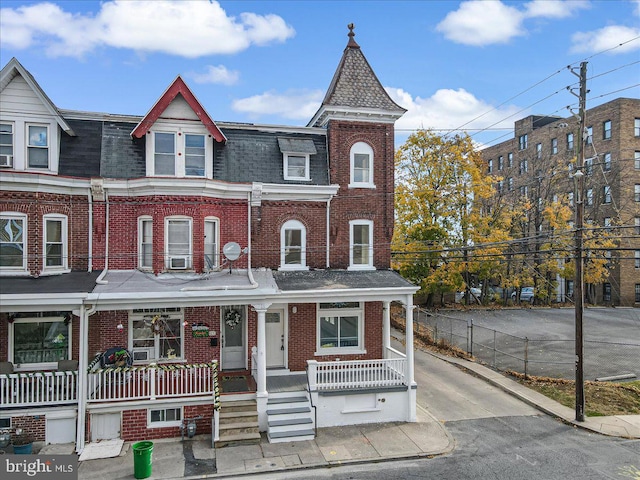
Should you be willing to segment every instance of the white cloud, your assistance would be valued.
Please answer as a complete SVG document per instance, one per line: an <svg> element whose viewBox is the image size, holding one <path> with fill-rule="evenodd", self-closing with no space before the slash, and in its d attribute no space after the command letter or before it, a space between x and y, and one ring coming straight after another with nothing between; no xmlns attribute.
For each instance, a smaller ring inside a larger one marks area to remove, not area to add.
<svg viewBox="0 0 640 480"><path fill-rule="evenodd" d="M561 0L536 0L523 4L523 9L507 5L499 0L468 0L460 4L458 10L450 12L435 28L448 39L454 42L474 46L481 46L495 44L507 43L517 36L522 36L527 34L524 22L530 18L541 18L558 19L570 16L580 9L588 8L589 4L586 0L565 1Z"/></svg>
<svg viewBox="0 0 640 480"><path fill-rule="evenodd" d="M204 73L199 73L193 72L187 75L197 83L219 84L228 85L236 84L239 78L239 72L237 71L228 70L225 66L221 65L216 66L208 65Z"/></svg>
<svg viewBox="0 0 640 480"><path fill-rule="evenodd" d="M269 14L263 16L252 13L243 13L238 18L228 16L218 3L199 0L171 0L137 1L115 0L102 3L100 11L94 15L69 14L53 3L42 3L14 8L3 8L0 13L0 25L4 45L21 49L38 46L44 47L48 54L55 56L82 56L99 46L123 48L144 52L158 52L191 58L217 54L231 54L244 50L253 44L262 46L275 42L282 42L295 35L295 31L281 17Z"/></svg>
<svg viewBox="0 0 640 480"><path fill-rule="evenodd" d="M232 103L233 110L240 112L246 113L253 117L257 117L265 115L279 115L285 118L310 120L320 105L325 92L318 90L291 90L283 93L268 92L242 99L236 100Z"/></svg>
<svg viewBox="0 0 640 480"><path fill-rule="evenodd" d="M385 88L394 101L408 110L396 123L396 130L414 130L422 128L445 129L456 129L464 125L463 130L476 130L489 127L513 129L514 116L520 109L514 106L503 107L496 109L490 104L479 99L469 92L461 88L456 90L450 89L440 89L428 98L414 97L409 93L401 89L391 88ZM525 117L526 113L522 112L518 114Z"/></svg>
<svg viewBox="0 0 640 480"><path fill-rule="evenodd" d="M513 37L524 34L521 26L524 16L518 9L508 6L497 0L490 0L484 1L472 0L461 3L458 10L449 12L444 19L435 28L448 39L458 43L475 46L509 42Z"/></svg>
<svg viewBox="0 0 640 480"><path fill-rule="evenodd" d="M589 3L584 0L575 0L571 1L557 0L533 0L525 5L525 14L527 17L560 18L565 18L571 16L575 11L589 7Z"/></svg>
<svg viewBox="0 0 640 480"><path fill-rule="evenodd" d="M610 54L621 54L640 49L640 38L635 38L640 36L640 28L634 28L623 26L617 26L613 25L589 32L578 32L572 35L572 46L570 51L573 53L595 53L610 49L619 45L624 44L618 48L611 50ZM628 42L634 38L635 40Z"/></svg>

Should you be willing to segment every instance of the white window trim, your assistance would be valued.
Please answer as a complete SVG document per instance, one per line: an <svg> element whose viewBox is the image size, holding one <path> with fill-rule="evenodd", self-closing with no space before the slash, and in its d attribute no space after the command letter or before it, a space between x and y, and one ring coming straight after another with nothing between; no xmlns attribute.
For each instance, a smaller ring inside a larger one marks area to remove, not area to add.
<svg viewBox="0 0 640 480"><path fill-rule="evenodd" d="M213 263L213 267L216 268L220 266L220 251L221 247L220 242L220 219L217 217L210 216L204 218L204 222L203 227L208 223L212 223L214 224L215 246L216 244L214 255ZM206 239L204 234L206 232L206 228L203 234L203 251L205 250L204 246L207 245ZM204 269L208 268L206 261L203 257L204 265Z"/></svg>
<svg viewBox="0 0 640 480"><path fill-rule="evenodd" d="M303 223L297 220L289 220L283 224L280 231L280 265L279 270L308 270L309 268L306 263L306 229ZM286 243L285 245L286 238L285 230L295 230L301 230L301 264L285 264Z"/></svg>
<svg viewBox="0 0 640 480"><path fill-rule="evenodd" d="M166 122L160 121L149 130L146 136L146 170L147 176L153 176L167 178L202 178L213 179L213 163L211 160L213 157L213 138L206 128L198 120L198 125L188 125L171 122ZM168 133L174 135L175 157L175 175L156 175L155 170L155 133ZM203 135L205 140L205 169L204 176L200 176L186 175L186 149L185 140L187 134L192 135Z"/></svg>
<svg viewBox="0 0 640 480"><path fill-rule="evenodd" d="M193 221L192 217L184 216L169 216L165 217L164 226L164 237L165 265L165 270L172 270L170 267L170 260L171 256L169 252L169 246L168 229L170 221L176 220L177 221L188 221L189 227L189 251L187 255L187 268L183 270L193 270Z"/></svg>
<svg viewBox="0 0 640 480"><path fill-rule="evenodd" d="M310 154L291 152L283 152L283 169L284 179L287 180L310 181ZM305 159L305 175L301 177L299 176L293 176L288 174L288 166L289 156L304 157Z"/></svg>
<svg viewBox="0 0 640 480"><path fill-rule="evenodd" d="M360 219L361 220L351 220L349 223L349 266L347 270L375 270L373 257L374 251L373 247L374 229L373 221ZM354 246L354 227L360 225L369 225L369 264L354 264L353 254Z"/></svg>
<svg viewBox="0 0 640 480"><path fill-rule="evenodd" d="M130 310L128 317L128 351L134 352L133 341L133 321L148 319L157 314L164 315L173 320L179 320L180 326L180 346L181 356L174 358L161 358L159 355L159 334L153 331L154 347L148 347L154 349L154 357L147 360L135 360L133 363L137 365L142 365L160 362L165 363L184 363L186 358L185 355L185 336L184 315L184 310L182 309L178 312L135 313Z"/></svg>
<svg viewBox="0 0 640 480"><path fill-rule="evenodd" d="M6 120L0 120L0 123L11 127L11 135L12 139L11 148L11 152L10 156L12 157L11 166L7 167L2 167L2 169L15 169L16 155L16 129L15 122ZM4 132L2 133L6 134L9 132ZM8 143L3 146L8 146Z"/></svg>
<svg viewBox="0 0 640 480"><path fill-rule="evenodd" d="M359 307L355 308L320 309L320 303L316 304L316 350L313 356L321 356L341 354L366 354L364 342L364 329L365 325L364 314L365 307L363 302L359 302ZM358 316L358 347L321 347L321 316Z"/></svg>
<svg viewBox="0 0 640 480"><path fill-rule="evenodd" d="M183 406L164 406L157 408L147 408L147 428L151 428L174 427L179 426L182 424L184 417L184 411ZM180 410L180 420L167 421L151 422L151 412L160 410Z"/></svg>
<svg viewBox="0 0 640 480"><path fill-rule="evenodd" d="M52 164L52 130L51 125L44 123L26 122L25 125L25 164L25 169L31 171L53 171ZM46 128L47 134L47 167L33 167L29 166L29 153L28 155L29 148L43 148L45 147L31 146L29 142L29 127L42 127Z"/></svg>
<svg viewBox="0 0 640 480"><path fill-rule="evenodd" d="M137 242L138 246L138 269L145 271L151 271L153 268L153 254L152 257L152 265L148 267L143 265L143 259L144 255L143 248L143 241L144 233L143 226L144 222L151 221L151 228L152 242L151 240L152 249L153 251L153 217L145 215L138 217L138 238Z"/></svg>
<svg viewBox="0 0 640 480"><path fill-rule="evenodd" d="M373 148L365 142L357 142L351 147L350 154L350 182L348 186L350 188L376 188L374 182L374 155ZM369 179L365 182L354 182L354 164L355 154L367 154L369 157Z"/></svg>
<svg viewBox="0 0 640 480"><path fill-rule="evenodd" d="M42 270L45 272L68 273L70 270L68 264L68 251L69 247L68 242L68 219L66 215L58 214L45 214L42 221L43 239ZM62 266L46 266L47 230L47 220L61 221L62 261Z"/></svg>
<svg viewBox="0 0 640 480"><path fill-rule="evenodd" d="M0 266L0 272L5 276L23 276L29 274L28 269L27 255L28 249L28 226L27 221L28 223L27 215L17 212L0 212L0 218L5 219L17 219L22 220L23 224L23 262L22 267L4 267Z"/></svg>
<svg viewBox="0 0 640 480"><path fill-rule="evenodd" d="M29 371L52 370L57 368L57 362L45 362L21 364L16 364L14 357L15 350L14 345L14 323L63 322L65 317L59 316L54 317L41 317L17 318L8 325L8 360L13 363L17 371ZM72 322L69 322L67 326L68 332L68 346L67 358L72 360L72 343L73 339L72 334Z"/></svg>

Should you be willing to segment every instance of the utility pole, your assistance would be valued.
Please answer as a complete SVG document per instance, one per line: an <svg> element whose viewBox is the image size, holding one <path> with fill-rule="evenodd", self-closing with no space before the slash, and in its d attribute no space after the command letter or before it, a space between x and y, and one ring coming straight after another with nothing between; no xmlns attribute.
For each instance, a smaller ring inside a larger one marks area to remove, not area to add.
<svg viewBox="0 0 640 480"><path fill-rule="evenodd" d="M588 140L586 132L586 121L585 117L587 88L586 84L587 62L581 62L579 75L571 67L571 72L580 78L579 103L579 116L578 145L576 164L576 171L574 175L575 203L575 275L574 279L575 319L575 353L576 357L575 374L575 415L576 421L583 422L585 419L584 372L583 355L584 351L583 332L583 321L584 301L583 244L584 206L583 200L584 186L584 174L583 170L585 151L585 145Z"/></svg>

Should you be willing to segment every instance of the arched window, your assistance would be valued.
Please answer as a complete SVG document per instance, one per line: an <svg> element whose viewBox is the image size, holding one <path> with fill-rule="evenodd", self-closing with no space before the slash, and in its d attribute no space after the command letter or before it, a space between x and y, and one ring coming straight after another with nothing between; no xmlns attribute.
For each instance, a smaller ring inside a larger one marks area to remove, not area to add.
<svg viewBox="0 0 640 480"><path fill-rule="evenodd" d="M281 230L281 253L280 270L294 270L309 269L306 265L306 230L304 226L300 221L294 220L289 220L282 225Z"/></svg>
<svg viewBox="0 0 640 480"><path fill-rule="evenodd" d="M374 159L373 150L370 145L363 142L358 142L351 147L350 156L350 188L375 188L373 177Z"/></svg>

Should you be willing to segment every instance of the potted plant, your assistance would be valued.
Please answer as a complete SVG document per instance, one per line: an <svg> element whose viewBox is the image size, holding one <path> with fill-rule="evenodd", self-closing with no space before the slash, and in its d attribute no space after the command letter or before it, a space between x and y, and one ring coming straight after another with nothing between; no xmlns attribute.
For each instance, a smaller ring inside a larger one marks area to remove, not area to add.
<svg viewBox="0 0 640 480"><path fill-rule="evenodd" d="M33 437L26 431L22 429L18 428L16 430L12 440L13 449L15 454L32 454Z"/></svg>

